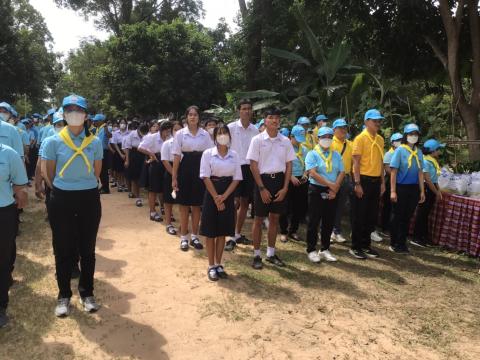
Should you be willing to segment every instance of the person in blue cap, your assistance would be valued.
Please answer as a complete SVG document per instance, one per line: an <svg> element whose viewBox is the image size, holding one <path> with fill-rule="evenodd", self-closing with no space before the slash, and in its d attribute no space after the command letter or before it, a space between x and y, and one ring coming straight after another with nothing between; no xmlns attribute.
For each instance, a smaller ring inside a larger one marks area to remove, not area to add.
<svg viewBox="0 0 480 360"><path fill-rule="evenodd" d="M305 137L305 141L303 144L308 150L312 150L316 144L316 142L313 138L312 130L310 129L311 123L310 119L308 117L302 116L303 117L299 117L296 124L302 126L305 130L306 134Z"/></svg>
<svg viewBox="0 0 480 360"><path fill-rule="evenodd" d="M417 246L424 247L431 244L431 238L429 233L428 218L436 200L441 201L442 199L442 193L438 184L438 178L440 174L440 166L438 161L442 150L445 146L445 145L434 139L429 139L424 144L422 149L423 155L423 169L425 182L426 186L425 191L425 202L419 205L417 209L414 233L414 240L411 241L412 244Z"/></svg>
<svg viewBox="0 0 480 360"><path fill-rule="evenodd" d="M47 112L43 120L44 120L44 125L41 130L39 134L39 138L40 138L39 142L40 146L49 133L50 129L54 128L51 122L53 119L53 115L55 114L56 110L55 108L50 108Z"/></svg>
<svg viewBox="0 0 480 360"><path fill-rule="evenodd" d="M255 124L256 128L260 131L258 132L262 132L264 131L266 126L265 123L264 119L261 119L260 121Z"/></svg>
<svg viewBox="0 0 480 360"><path fill-rule="evenodd" d="M24 154L24 149L22 139L19 133L15 127L9 123L9 119L11 118L13 110L9 104L5 102L0 102L0 143L9 146L15 150L23 160Z"/></svg>
<svg viewBox="0 0 480 360"><path fill-rule="evenodd" d="M385 187L383 161L384 149L384 140L382 136L378 134L381 126L381 122L384 118L378 109L370 109L365 114L364 119L365 129L354 139L353 146L353 168L354 194L351 199L352 211L352 246L349 252L354 258L359 259L375 258L379 257L379 253L371 247L371 235L374 231L377 222L380 196L384 193Z"/></svg>
<svg viewBox="0 0 480 360"><path fill-rule="evenodd" d="M310 177L310 181L308 195L308 208L307 247L308 259L312 262L317 263L324 259L329 262L334 262L338 260L330 251L331 235L333 230L336 212L337 200L337 194L343 181L345 173L344 166L341 155L337 152L331 149L334 132L330 127L321 127L318 132L318 143L313 150L308 153L305 161L305 165ZM321 222L321 250L317 253L318 229Z"/></svg>
<svg viewBox="0 0 480 360"><path fill-rule="evenodd" d="M290 130L288 128L284 127L282 129L281 127L279 131L280 133L280 134L286 137L289 137L290 133Z"/></svg>
<svg viewBox="0 0 480 360"><path fill-rule="evenodd" d="M97 114L93 117L92 121L94 129L93 133L101 140L103 149L103 155L102 170L101 174L100 179L102 186L100 190L102 194L110 194L109 179L108 173L110 166L110 152L108 146L109 140L112 136L108 129L106 125L106 116L103 114Z"/></svg>
<svg viewBox="0 0 480 360"><path fill-rule="evenodd" d="M292 173L287 196L287 211L280 216L280 241L284 242L288 241L288 237L298 241L300 239L297 233L300 223L305 217L307 209L308 197L308 175L305 169L305 159L309 150L303 145L306 137L306 130L300 125L295 125L292 129L290 138L296 157L292 162Z"/></svg>
<svg viewBox="0 0 480 360"><path fill-rule="evenodd" d="M70 311L70 300L72 293L70 284L72 273L72 269L78 253L80 254L81 272L78 288L83 308L86 312L96 312L99 308L94 296L95 249L97 234L101 217L101 209L100 196L98 189L98 181L101 171L103 152L101 141L90 132L86 126L87 108L87 101L79 95L71 95L64 98L62 105L67 126L49 140L42 152L42 159L46 160L46 181L52 192L48 207L48 216L52 232L57 278L57 282L59 289L58 299L54 314L59 317L67 316Z"/></svg>
<svg viewBox="0 0 480 360"><path fill-rule="evenodd" d="M24 165L20 156L15 150L8 146L0 143L0 227L1 231L0 244L0 328L5 327L8 323L9 319L6 313L9 300L8 292L10 287L13 282L12 275L12 255L15 259L16 246L15 241L18 229L18 209L23 208L27 205L27 191L25 186L28 181Z"/></svg>
<svg viewBox="0 0 480 360"><path fill-rule="evenodd" d="M422 204L425 200L423 168L423 155L417 144L419 139L420 131L419 127L415 124L409 124L404 127L404 134L401 145L395 150L390 163L391 172L390 179L390 197L392 204L392 217L390 229L390 250L397 253L407 253L409 252L406 242L410 221L418 204Z"/></svg>
<svg viewBox="0 0 480 360"><path fill-rule="evenodd" d="M327 116L323 114L320 114L315 117L316 125L314 129L312 135L315 137L313 138L318 138L318 132L320 128L328 125L328 118Z"/></svg>
<svg viewBox="0 0 480 360"><path fill-rule="evenodd" d="M385 185L386 189L382 197L383 203L382 211L381 216L381 223L382 235L385 236L389 233L389 230L391 218L391 212L390 189L390 175L391 171L390 166L390 162L395 150L400 146L403 138L403 135L400 133L395 133L391 135L390 140L391 147L384 155L383 164L384 162L385 180ZM377 231L373 232L371 237L373 241L381 242L383 240L382 236L376 233Z"/></svg>

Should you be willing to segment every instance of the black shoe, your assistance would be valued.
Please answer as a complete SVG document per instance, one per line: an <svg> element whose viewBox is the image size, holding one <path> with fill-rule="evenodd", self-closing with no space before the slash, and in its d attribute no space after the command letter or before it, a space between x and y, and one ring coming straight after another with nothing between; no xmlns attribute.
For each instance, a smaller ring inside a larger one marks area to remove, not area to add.
<svg viewBox="0 0 480 360"><path fill-rule="evenodd" d="M375 250L371 248L366 248L368 249L363 249L363 251L366 256L370 258L377 258L379 257L379 253Z"/></svg>
<svg viewBox="0 0 480 360"><path fill-rule="evenodd" d="M186 239L182 239L180 245L180 249L183 251L188 251L189 247L188 246L188 240Z"/></svg>
<svg viewBox="0 0 480 360"><path fill-rule="evenodd" d="M257 270L259 270L263 268L263 264L262 259L260 256L255 256L253 260L252 267Z"/></svg>
<svg viewBox="0 0 480 360"><path fill-rule="evenodd" d="M78 265L75 265L72 271L72 273L71 278L74 279L78 279L80 277L81 273L80 269L79 269Z"/></svg>
<svg viewBox="0 0 480 360"><path fill-rule="evenodd" d="M223 266L222 265L218 265L220 266L217 266L216 271L219 278L224 279L228 278L228 274L225 271Z"/></svg>
<svg viewBox="0 0 480 360"><path fill-rule="evenodd" d="M411 244L418 247L425 248L427 247L427 243L423 241L417 240L411 240L410 243Z"/></svg>
<svg viewBox="0 0 480 360"><path fill-rule="evenodd" d="M409 254L409 251L407 247L397 246L391 246L389 247L390 251L394 252L398 254Z"/></svg>
<svg viewBox="0 0 480 360"><path fill-rule="evenodd" d="M203 246L199 239L195 237L192 237L191 241L190 239L190 246L194 247L197 250L202 250L203 248Z"/></svg>
<svg viewBox="0 0 480 360"><path fill-rule="evenodd" d="M252 245L253 243L252 241L247 238L243 235L241 235L240 238L236 239L236 243L239 244L248 245Z"/></svg>
<svg viewBox="0 0 480 360"><path fill-rule="evenodd" d="M270 256L267 256L266 261L267 261L275 265L280 267L284 267L285 265L285 264L275 253L275 255L268 257Z"/></svg>
<svg viewBox="0 0 480 360"><path fill-rule="evenodd" d="M225 251L233 251L237 244L234 240L228 240L225 246Z"/></svg>
<svg viewBox="0 0 480 360"><path fill-rule="evenodd" d="M150 215L150 220L153 221L158 222L162 222L163 220L158 213L154 213L156 214L151 215L153 214Z"/></svg>
<svg viewBox="0 0 480 360"><path fill-rule="evenodd" d="M9 318L6 313L6 309L2 308L0 308L0 328L2 328L6 327L9 321Z"/></svg>
<svg viewBox="0 0 480 360"><path fill-rule="evenodd" d="M208 278L211 281L218 281L219 277L219 276L215 267L211 267L213 268L209 268L207 272Z"/></svg>
<svg viewBox="0 0 480 360"><path fill-rule="evenodd" d="M361 250L358 250L350 249L349 252L351 255L357 259L363 259L361 260L367 259L367 255Z"/></svg>

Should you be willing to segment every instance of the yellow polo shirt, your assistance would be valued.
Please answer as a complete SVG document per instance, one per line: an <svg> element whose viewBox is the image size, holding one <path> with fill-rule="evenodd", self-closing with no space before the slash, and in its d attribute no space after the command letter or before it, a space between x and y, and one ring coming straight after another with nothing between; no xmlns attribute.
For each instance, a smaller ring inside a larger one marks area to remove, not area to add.
<svg viewBox="0 0 480 360"><path fill-rule="evenodd" d="M360 174L367 176L377 177L381 176L383 169L384 140L378 133L375 137L371 136L366 129L356 137L353 142L353 149L352 156L360 155Z"/></svg>
<svg viewBox="0 0 480 360"><path fill-rule="evenodd" d="M335 136L334 135L331 147L332 151L337 151L338 153L342 155L342 157L343 162L345 171L346 174L350 174L352 170L352 157L353 147L352 142L348 140L342 141ZM342 154L343 149L345 144L345 150Z"/></svg>

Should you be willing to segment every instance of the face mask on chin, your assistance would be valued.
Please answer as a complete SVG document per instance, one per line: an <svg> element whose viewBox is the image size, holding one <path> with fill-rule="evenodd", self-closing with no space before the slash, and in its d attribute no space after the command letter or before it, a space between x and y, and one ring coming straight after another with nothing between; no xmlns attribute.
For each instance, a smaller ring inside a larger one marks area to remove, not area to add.
<svg viewBox="0 0 480 360"><path fill-rule="evenodd" d="M68 125L73 126L80 126L84 124L85 118L85 114L81 112L76 111L72 111L72 112L65 113L65 119Z"/></svg>

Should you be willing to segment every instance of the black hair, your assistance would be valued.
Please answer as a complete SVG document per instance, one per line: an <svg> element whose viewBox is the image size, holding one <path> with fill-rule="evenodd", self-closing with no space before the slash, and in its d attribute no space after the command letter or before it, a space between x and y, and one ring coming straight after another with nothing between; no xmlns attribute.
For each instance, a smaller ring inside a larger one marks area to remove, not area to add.
<svg viewBox="0 0 480 360"><path fill-rule="evenodd" d="M180 120L173 120L171 121L172 125L172 130L174 126L175 128L175 125L179 125L182 129L183 127L183 122Z"/></svg>
<svg viewBox="0 0 480 360"><path fill-rule="evenodd" d="M136 121L132 121L129 126L130 131L131 130L135 130L139 127L139 123Z"/></svg>
<svg viewBox="0 0 480 360"><path fill-rule="evenodd" d="M189 112L194 109L197 113L199 116L200 119L200 111L199 107L195 105L193 105L189 106L186 110L184 115L185 119L185 121L188 117Z"/></svg>
<svg viewBox="0 0 480 360"><path fill-rule="evenodd" d="M436 151L437 150L432 150L424 146L421 148L423 155L429 155Z"/></svg>
<svg viewBox="0 0 480 360"><path fill-rule="evenodd" d="M217 143L216 138L218 133L222 130L225 130L222 132L227 133L231 141L231 135L229 127L225 124L223 124L216 127L215 127L213 135L215 145L217 145Z"/></svg>
<svg viewBox="0 0 480 360"><path fill-rule="evenodd" d="M265 108L264 115L265 119L268 116L274 115L275 116L280 116L281 114L281 110L277 107L270 107L266 109Z"/></svg>
<svg viewBox="0 0 480 360"><path fill-rule="evenodd" d="M214 122L216 126L218 124L218 120L216 118L212 117L208 117L204 122L204 127L206 127L208 123L213 122Z"/></svg>
<svg viewBox="0 0 480 360"><path fill-rule="evenodd" d="M249 105L253 107L253 104L251 100L247 98L244 98L239 101L237 106L237 110L240 110L242 105Z"/></svg>
<svg viewBox="0 0 480 360"><path fill-rule="evenodd" d="M143 123L137 128L138 132L144 135L148 133L149 131L149 126L147 124Z"/></svg>
<svg viewBox="0 0 480 360"><path fill-rule="evenodd" d="M160 128L160 132L167 130L172 130L174 125L173 122L169 121L165 121L161 123Z"/></svg>

